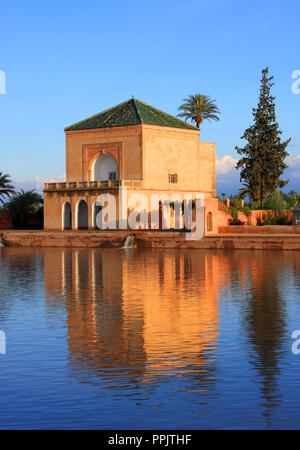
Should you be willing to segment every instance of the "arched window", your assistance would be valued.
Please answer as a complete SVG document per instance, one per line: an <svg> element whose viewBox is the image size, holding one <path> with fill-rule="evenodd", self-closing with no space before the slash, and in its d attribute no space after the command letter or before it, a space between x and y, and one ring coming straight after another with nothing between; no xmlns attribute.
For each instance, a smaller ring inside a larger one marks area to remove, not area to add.
<svg viewBox="0 0 300 450"><path fill-rule="evenodd" d="M213 231L213 216L211 212L210 211L207 215L207 231Z"/></svg>
<svg viewBox="0 0 300 450"><path fill-rule="evenodd" d="M96 160L94 164L93 171L93 181L100 181L117 180L118 178L118 169L117 164L113 156L109 154L101 154Z"/></svg>
<svg viewBox="0 0 300 450"><path fill-rule="evenodd" d="M63 204L62 215L62 227L64 230L71 229L72 229L72 211L71 204L70 202L66 202Z"/></svg>
<svg viewBox="0 0 300 450"><path fill-rule="evenodd" d="M77 204L77 228L80 229L88 229L88 206L86 201L81 199Z"/></svg>

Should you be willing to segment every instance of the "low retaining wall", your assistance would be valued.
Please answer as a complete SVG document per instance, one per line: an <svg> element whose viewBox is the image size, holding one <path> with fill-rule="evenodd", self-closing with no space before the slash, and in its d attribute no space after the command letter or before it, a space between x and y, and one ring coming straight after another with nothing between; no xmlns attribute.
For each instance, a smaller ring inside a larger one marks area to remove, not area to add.
<svg viewBox="0 0 300 450"><path fill-rule="evenodd" d="M256 226L257 224L257 219L259 218L261 219L264 213L268 212L264 210L252 210L251 216L247 217L244 213L240 212L238 212L238 219L246 224L248 224L251 226ZM218 211L218 223L219 227L224 227L228 226L229 222L232 218L232 216L220 208Z"/></svg>
<svg viewBox="0 0 300 450"><path fill-rule="evenodd" d="M42 231L44 230L36 231L34 230L26 231L7 230L0 233L3 239L8 245L16 247L121 247L123 244L127 236L131 234L131 233L127 231L105 232L100 232L78 231Z"/></svg>
<svg viewBox="0 0 300 450"><path fill-rule="evenodd" d="M295 236L283 235L244 235L240 236L236 235L229 235L207 236L200 240L188 241L183 237L161 236L145 236L137 236L138 243L138 247L155 248L169 248L192 249L209 249L213 250L217 249L228 250L300 250L300 235Z"/></svg>
<svg viewBox="0 0 300 450"><path fill-rule="evenodd" d="M252 210L250 216L248 217L243 213L242 212L238 212L238 214L237 218L241 221L250 226L257 226L257 220L258 218L262 220L264 214L268 214L267 215L271 214L272 216L276 215L276 211L266 210ZM223 210L219 208L218 215L218 223L219 227L225 227L229 226L229 220L232 219L232 216ZM288 219L292 220L292 216L293 216L291 212L286 210L285 212L288 217Z"/></svg>
<svg viewBox="0 0 300 450"><path fill-rule="evenodd" d="M137 246L141 248L154 248L159 249L163 248L182 249L196 249L251 250L300 250L300 234L283 234L279 235L255 234L227 234L212 236L207 236L200 240L191 241L186 239L184 232L140 231L97 231L74 231L70 232L64 231L13 231L7 230L1 234L3 239L8 245L16 247L64 247L85 248L110 247L121 248L124 244L126 237L130 235L136 235Z"/></svg>
<svg viewBox="0 0 300 450"><path fill-rule="evenodd" d="M276 225L254 226L239 226L233 225L235 226L219 226L218 228L220 234L255 234L259 235L264 234L272 235L291 234L300 234L300 226L294 225Z"/></svg>

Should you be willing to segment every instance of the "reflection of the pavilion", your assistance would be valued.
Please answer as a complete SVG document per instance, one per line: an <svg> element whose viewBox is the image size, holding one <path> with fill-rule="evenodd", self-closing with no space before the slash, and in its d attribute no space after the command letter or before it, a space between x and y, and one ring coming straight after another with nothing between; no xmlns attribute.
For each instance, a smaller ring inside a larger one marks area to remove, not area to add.
<svg viewBox="0 0 300 450"><path fill-rule="evenodd" d="M286 365L288 334L287 307L299 306L299 298L290 294L300 289L300 261L298 252L252 251L220 252L216 251L150 250L87 249L31 248L5 248L0 250L0 321L16 313L20 300L33 310L33 320L40 320L34 314L36 304L43 301L40 295L43 277L49 323L61 319L67 324L69 374L85 381L102 378L106 387L149 391L166 377L175 377L188 390L208 393L210 397L221 399L224 376L224 364L230 369L230 357L219 343L225 332L231 333L231 317L234 338L241 339L242 343L237 342L234 350L240 358L245 358L246 364L237 373L245 378L245 387L252 382L257 383L260 391L260 403L267 424L271 424L274 409L281 401L280 373Z"/></svg>
<svg viewBox="0 0 300 450"><path fill-rule="evenodd" d="M192 381L194 390L213 390L217 381L217 351L219 331L219 298L227 298L229 303L234 302L240 312L244 335L247 341L247 357L254 368L264 404L264 413L268 419L274 406L280 401L277 379L279 373L282 344L286 334L286 316L284 291L285 271L293 271L294 280L299 283L300 265L297 253L252 252L144 251L124 251L107 249L57 250L52 249L44 252L45 288L48 300L53 299L53 291L63 290L66 301L68 327L69 361L71 369L86 369L103 376L116 378L117 373L127 373L133 383L154 382L157 377L167 375L187 377Z"/></svg>
<svg viewBox="0 0 300 450"><path fill-rule="evenodd" d="M53 292L61 289L66 300L68 329L69 361L70 367L74 369L89 369L108 376L110 368L115 377L117 370L143 382L152 381L154 376L171 374L179 376L188 373L204 382L206 371L211 381L218 336L218 306L217 302L219 258L211 254L206 254L201 258L192 252L169 252L129 251L97 249L58 250L52 249L44 252L45 288L47 301L53 304Z"/></svg>

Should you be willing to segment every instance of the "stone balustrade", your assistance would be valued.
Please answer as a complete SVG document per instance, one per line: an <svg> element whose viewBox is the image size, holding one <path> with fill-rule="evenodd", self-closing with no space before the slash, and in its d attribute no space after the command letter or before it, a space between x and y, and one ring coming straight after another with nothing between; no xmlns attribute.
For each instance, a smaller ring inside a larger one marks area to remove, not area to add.
<svg viewBox="0 0 300 450"><path fill-rule="evenodd" d="M78 181L74 182L54 183L45 183L44 188L44 192L53 191L76 190L89 189L87 190L94 189L117 189L121 186L125 186L131 188L141 188L141 180L126 180L121 180L97 181Z"/></svg>

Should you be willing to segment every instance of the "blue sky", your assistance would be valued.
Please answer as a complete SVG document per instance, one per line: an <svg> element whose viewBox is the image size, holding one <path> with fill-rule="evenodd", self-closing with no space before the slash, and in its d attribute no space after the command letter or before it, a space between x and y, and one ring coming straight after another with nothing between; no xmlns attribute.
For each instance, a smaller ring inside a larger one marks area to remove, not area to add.
<svg viewBox="0 0 300 450"><path fill-rule="evenodd" d="M102 1L59 1L45 2L12 0L1 4L0 49L0 69L6 72L6 95L0 95L0 132L1 170L8 173L16 180L24 180L36 177L55 177L65 172L65 146L64 127L126 100L132 96L174 115L183 98L190 94L199 93L209 95L215 99L222 113L220 123L204 123L201 133L201 140L215 142L219 160L226 155L236 158L235 146L240 144L240 137L252 121L251 109L257 104L261 71L267 65L275 78L274 93L277 105L277 118L286 138L292 137L289 152L293 158L300 154L300 134L299 127L300 95L292 95L292 72L300 68L299 1L274 1L200 0Z"/></svg>

